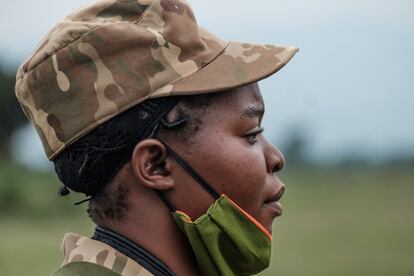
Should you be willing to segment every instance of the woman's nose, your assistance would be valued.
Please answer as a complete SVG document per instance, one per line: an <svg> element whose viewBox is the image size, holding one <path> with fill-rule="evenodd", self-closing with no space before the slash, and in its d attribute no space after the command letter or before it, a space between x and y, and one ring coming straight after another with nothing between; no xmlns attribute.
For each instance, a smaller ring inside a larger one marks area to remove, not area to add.
<svg viewBox="0 0 414 276"><path fill-rule="evenodd" d="M267 169L269 173L274 173L279 171L282 170L285 164L285 159L281 151L273 145L266 141L266 145L265 152Z"/></svg>

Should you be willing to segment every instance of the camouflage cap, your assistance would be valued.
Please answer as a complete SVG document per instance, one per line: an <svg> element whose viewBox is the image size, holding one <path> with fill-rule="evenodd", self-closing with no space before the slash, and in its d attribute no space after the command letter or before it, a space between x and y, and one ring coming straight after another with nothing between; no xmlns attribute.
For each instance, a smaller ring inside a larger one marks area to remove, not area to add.
<svg viewBox="0 0 414 276"><path fill-rule="evenodd" d="M198 25L191 8L185 0L100 0L80 9L60 21L46 36L28 60L21 65L16 75L16 94L26 115L37 130L48 158L52 159L69 145L104 122L133 106L150 98L178 95L187 95L221 91L257 81L270 75L282 68L297 52L297 48L288 46L260 45L255 44L222 40Z"/></svg>

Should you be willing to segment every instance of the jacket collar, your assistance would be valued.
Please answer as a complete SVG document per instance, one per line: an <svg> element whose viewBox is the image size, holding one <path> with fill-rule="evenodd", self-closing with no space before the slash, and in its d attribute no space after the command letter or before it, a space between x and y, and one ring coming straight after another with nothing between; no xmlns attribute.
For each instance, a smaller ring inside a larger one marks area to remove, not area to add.
<svg viewBox="0 0 414 276"><path fill-rule="evenodd" d="M176 275L147 251L118 234L103 228L96 227L94 236L90 238L74 233L67 233L64 237L62 245L62 249L64 253L64 260L61 266L74 262L86 262L99 265L111 270L123 276L137 276L160 275Z"/></svg>
<svg viewBox="0 0 414 276"><path fill-rule="evenodd" d="M97 226L95 229L94 235L92 239L102 242L108 245L127 256L136 262L155 275L175 276L175 274L165 265L155 257L143 248L121 235L110 230Z"/></svg>

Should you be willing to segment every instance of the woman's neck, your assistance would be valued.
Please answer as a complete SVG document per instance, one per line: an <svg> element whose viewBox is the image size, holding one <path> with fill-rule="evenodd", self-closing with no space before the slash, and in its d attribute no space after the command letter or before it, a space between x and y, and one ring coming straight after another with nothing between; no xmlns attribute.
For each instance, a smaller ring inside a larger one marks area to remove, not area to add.
<svg viewBox="0 0 414 276"><path fill-rule="evenodd" d="M115 232L127 238L145 249L178 275L199 275L196 259L189 243L185 236L175 223L170 213L159 198L152 195L148 197L141 195L130 207L126 218L120 222L105 226Z"/></svg>

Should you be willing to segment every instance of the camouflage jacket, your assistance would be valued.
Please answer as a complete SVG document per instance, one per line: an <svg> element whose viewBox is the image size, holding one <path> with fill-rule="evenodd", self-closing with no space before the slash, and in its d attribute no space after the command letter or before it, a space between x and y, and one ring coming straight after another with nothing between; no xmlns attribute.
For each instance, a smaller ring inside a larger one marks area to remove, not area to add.
<svg viewBox="0 0 414 276"><path fill-rule="evenodd" d="M64 253L64 260L61 267L56 271L51 276L91 275L102 276L114 276L118 275L127 276L142 276L155 275L132 259L123 254L114 248L100 241L73 233L69 233L65 235L62 245L62 249Z"/></svg>

